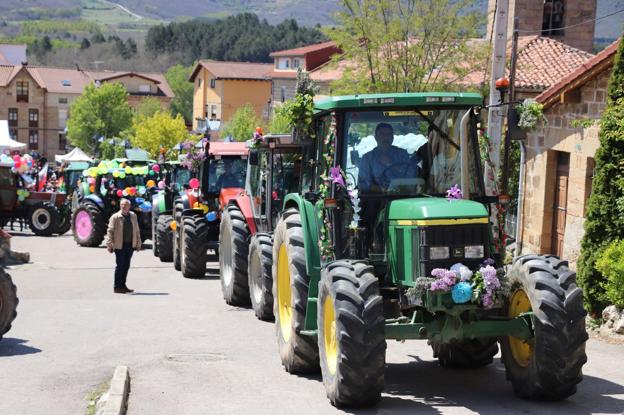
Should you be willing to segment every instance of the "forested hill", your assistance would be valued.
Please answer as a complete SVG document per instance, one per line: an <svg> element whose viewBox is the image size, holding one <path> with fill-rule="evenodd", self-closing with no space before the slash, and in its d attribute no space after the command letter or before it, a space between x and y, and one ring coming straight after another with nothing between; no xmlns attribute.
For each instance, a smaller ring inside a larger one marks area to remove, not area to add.
<svg viewBox="0 0 624 415"><path fill-rule="evenodd" d="M265 62L271 62L269 55L272 51L287 49L320 42L326 40L322 33L316 28L300 27L294 19L286 20L274 26L250 13L242 14L212 21L197 19L189 21L151 27L148 31L145 46L148 51L156 54L160 53L175 52L181 53L185 61L191 62L199 58L232 61Z"/></svg>

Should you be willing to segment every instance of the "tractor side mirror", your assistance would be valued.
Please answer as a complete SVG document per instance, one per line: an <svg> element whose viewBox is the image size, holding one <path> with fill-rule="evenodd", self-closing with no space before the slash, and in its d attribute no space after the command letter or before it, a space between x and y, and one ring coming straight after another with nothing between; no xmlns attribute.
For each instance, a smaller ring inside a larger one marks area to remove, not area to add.
<svg viewBox="0 0 624 415"><path fill-rule="evenodd" d="M527 138L526 133L523 129L518 126L520 119L520 115L515 107L511 106L508 111L508 132L510 139L515 140L523 140Z"/></svg>
<svg viewBox="0 0 624 415"><path fill-rule="evenodd" d="M258 152L255 150L250 150L249 155L249 165L252 166L257 166L259 163L259 159Z"/></svg>

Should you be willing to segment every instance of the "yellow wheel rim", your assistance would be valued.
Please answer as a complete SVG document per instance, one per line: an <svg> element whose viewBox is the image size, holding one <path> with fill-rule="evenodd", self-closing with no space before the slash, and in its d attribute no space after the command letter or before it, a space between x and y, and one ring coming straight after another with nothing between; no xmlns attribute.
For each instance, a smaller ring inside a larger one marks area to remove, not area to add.
<svg viewBox="0 0 624 415"><path fill-rule="evenodd" d="M510 336L509 337L509 342L512 355L517 364L522 367L527 367L529 364L533 355L533 345L527 341ZM531 306L530 301L526 293L523 289L517 289L513 294L510 301L508 316L513 318L523 313L531 311Z"/></svg>
<svg viewBox="0 0 624 415"><path fill-rule="evenodd" d="M329 295L325 300L323 306L323 331L326 365L329 371L333 375L336 373L338 350L336 335L336 323L333 302Z"/></svg>
<svg viewBox="0 0 624 415"><path fill-rule="evenodd" d="M291 335L292 313L292 306L291 283L286 246L287 245L283 244L280 247L278 254L277 273L277 292L280 329L285 342L289 341Z"/></svg>

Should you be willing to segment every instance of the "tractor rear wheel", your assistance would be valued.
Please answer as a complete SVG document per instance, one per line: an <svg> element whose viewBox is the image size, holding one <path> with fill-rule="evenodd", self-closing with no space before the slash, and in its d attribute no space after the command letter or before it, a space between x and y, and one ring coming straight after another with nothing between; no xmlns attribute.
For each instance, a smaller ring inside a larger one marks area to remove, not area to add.
<svg viewBox="0 0 624 415"><path fill-rule="evenodd" d="M60 236L65 234L71 229L72 223L71 206L65 205L59 210L59 214L55 228L54 233L56 233Z"/></svg>
<svg viewBox="0 0 624 415"><path fill-rule="evenodd" d="M186 278L203 278L206 273L208 242L208 223L205 216L184 216L182 222L182 227L180 237L180 258L182 275Z"/></svg>
<svg viewBox="0 0 624 415"><path fill-rule="evenodd" d="M0 268L0 340L4 334L10 330L12 321L16 318L17 313L16 311L19 301L16 292L16 287L13 283L11 277Z"/></svg>
<svg viewBox="0 0 624 415"><path fill-rule="evenodd" d="M72 231L76 242L81 246L92 247L99 246L105 236L106 226L102 211L96 206L90 203L82 204L74 211L72 217Z"/></svg>
<svg viewBox="0 0 624 415"><path fill-rule="evenodd" d="M275 325L279 351L282 363L286 370L291 373L316 372L319 368L318 346L314 338L300 333L304 328L310 278L306 270L304 236L300 216L296 208L291 208L286 210L276 226L274 237L273 254L274 261L272 270Z"/></svg>
<svg viewBox="0 0 624 415"><path fill-rule="evenodd" d="M386 345L384 332L383 299L379 293L379 282L373 271L373 267L362 262L339 260L328 265L319 285L318 312L318 343L322 376L327 395L334 406L361 406L374 404L379 400L384 386L385 357Z"/></svg>
<svg viewBox="0 0 624 415"><path fill-rule="evenodd" d="M220 277L222 293L226 303L233 305L248 305L250 301L247 271L248 266L249 242L250 233L244 216L238 206L234 205L228 205L222 214L219 233L219 249Z"/></svg>
<svg viewBox="0 0 624 415"><path fill-rule="evenodd" d="M32 207L29 213L29 226L34 233L39 236L50 236L56 230L58 219L58 210L51 202L43 202Z"/></svg>
<svg viewBox="0 0 624 415"><path fill-rule="evenodd" d="M174 221L176 222L176 226L173 232L172 250L174 267L177 271L181 271L181 263L180 259L181 255L180 248L181 237L182 219L182 212L184 208L182 201L178 199L174 203Z"/></svg>
<svg viewBox="0 0 624 415"><path fill-rule="evenodd" d="M496 339L485 338L466 340L454 343L444 343L432 342L432 346L434 357L438 357L438 361L441 366L451 368L478 368L492 363L494 357L498 352L498 345Z"/></svg>
<svg viewBox="0 0 624 415"><path fill-rule="evenodd" d="M171 228L171 224L173 221L173 216L164 214L162 214L157 218L156 230L154 238L154 244L158 243L158 250L157 254L161 262L171 262L173 259L173 232Z"/></svg>
<svg viewBox="0 0 624 415"><path fill-rule="evenodd" d="M508 274L510 290L505 309L508 317L515 317L526 312L533 312L533 322L534 338L527 341L510 336L502 338L501 345L503 362L505 366L508 380L512 382L515 393L524 398L544 400L560 400L576 393L576 386L582 379L582 366L586 363L585 344L588 337L585 327L586 312L583 307L583 297L581 289L576 285L576 273L569 269L567 262L552 256L527 255L516 259Z"/></svg>
<svg viewBox="0 0 624 415"><path fill-rule="evenodd" d="M152 235L152 249L153 255L158 257L159 255L159 240L157 230L157 221L159 217L152 211L151 223Z"/></svg>
<svg viewBox="0 0 624 415"><path fill-rule="evenodd" d="M270 320L274 318L273 312L272 277L272 254L273 244L271 238L268 234L258 233L253 236L249 247L248 272L248 278L249 290L252 307L256 316L262 320Z"/></svg>

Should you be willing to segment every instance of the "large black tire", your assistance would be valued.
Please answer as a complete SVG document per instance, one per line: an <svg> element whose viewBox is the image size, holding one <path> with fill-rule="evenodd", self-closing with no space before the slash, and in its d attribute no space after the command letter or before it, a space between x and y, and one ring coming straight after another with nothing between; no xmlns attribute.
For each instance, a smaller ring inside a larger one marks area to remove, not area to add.
<svg viewBox="0 0 624 415"><path fill-rule="evenodd" d="M80 246L93 247L99 246L104 239L106 231L106 225L103 213L97 206L90 203L83 204L80 204L78 208L73 212L72 219L72 230L74 239ZM90 218L91 224L91 231L86 237L82 238L78 235L76 228L76 219L79 215L80 212L86 212Z"/></svg>
<svg viewBox="0 0 624 415"><path fill-rule="evenodd" d="M384 386L385 357L386 345L384 330L383 300L379 293L379 282L373 272L373 267L361 262L339 260L328 265L319 285L319 295L317 308L318 318L318 343L322 376L327 395L334 406L361 406L374 404L379 400Z"/></svg>
<svg viewBox="0 0 624 415"><path fill-rule="evenodd" d="M28 222L30 228L35 235L42 236L50 236L56 229L59 215L58 210L51 202L43 202L32 207L29 212Z"/></svg>
<svg viewBox="0 0 624 415"><path fill-rule="evenodd" d="M304 236L299 213L294 207L286 210L276 226L274 237L273 256L274 260L272 269L275 324L278 347L282 364L288 372L293 373L318 372L319 366L318 345L314 338L300 333L304 328L310 278L306 270L304 240Z"/></svg>
<svg viewBox="0 0 624 415"><path fill-rule="evenodd" d="M65 234L71 229L72 225L72 219L71 206L65 205L59 210L59 214L54 232L60 236Z"/></svg>
<svg viewBox="0 0 624 415"><path fill-rule="evenodd" d="M434 357L438 357L438 361L441 366L451 368L478 368L492 363L494 357L498 352L498 344L496 338L478 338L480 339L465 340L460 342L450 343L444 343L432 342L432 346Z"/></svg>
<svg viewBox="0 0 624 415"><path fill-rule="evenodd" d="M513 317L525 311L533 311L534 338L527 342L510 337L501 338L502 359L506 369L507 377L512 383L515 393L524 398L543 400L560 400L576 393L576 386L582 379L582 366L586 363L585 344L588 337L585 326L586 312L583 307L583 297L581 289L576 285L576 273L569 269L567 262L552 256L527 255L516 259L512 265L508 275L510 286L510 291L505 309L508 316Z"/></svg>
<svg viewBox="0 0 624 415"><path fill-rule="evenodd" d="M206 271L208 243L208 222L204 216L196 215L198 216L183 216L182 223L180 246L181 257L180 258L182 275L186 278L201 278L205 277Z"/></svg>
<svg viewBox="0 0 624 415"><path fill-rule="evenodd" d="M16 287L13 283L9 274L5 273L1 267L0 269L0 340L6 332L8 332L14 319L16 318L17 313L16 309L19 302L17 295Z"/></svg>
<svg viewBox="0 0 624 415"><path fill-rule="evenodd" d="M182 217L182 212L184 208L181 200L176 200L174 203L174 219L176 223L176 228L173 233L173 242L172 247L174 268L178 271L181 271L181 253L180 249L181 239Z"/></svg>
<svg viewBox="0 0 624 415"><path fill-rule="evenodd" d="M224 209L221 219L219 234L219 249L220 253L219 257L221 290L226 303L237 306L250 304L247 270L248 266L249 244L250 232L244 217L238 206L231 204Z"/></svg>
<svg viewBox="0 0 624 415"><path fill-rule="evenodd" d="M173 231L170 224L174 221L173 216L165 214L161 214L157 220L156 230L153 244L158 244L158 250L157 254L161 262L172 262L173 258Z"/></svg>
<svg viewBox="0 0 624 415"><path fill-rule="evenodd" d="M249 247L248 272L248 280L250 300L255 314L260 320L272 320L274 317L273 313L272 272L273 244L270 235L262 233L258 233L253 236Z"/></svg>

